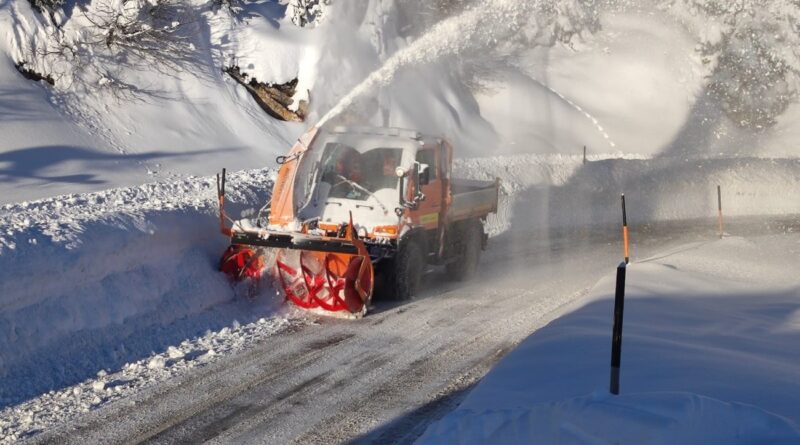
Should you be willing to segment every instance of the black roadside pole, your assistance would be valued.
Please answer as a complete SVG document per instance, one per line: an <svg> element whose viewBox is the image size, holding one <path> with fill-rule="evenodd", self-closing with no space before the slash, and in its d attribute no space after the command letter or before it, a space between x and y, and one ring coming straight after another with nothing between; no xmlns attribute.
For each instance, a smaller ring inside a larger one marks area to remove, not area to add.
<svg viewBox="0 0 800 445"><path fill-rule="evenodd" d="M624 304L626 273L627 266L629 262L629 239L625 195L621 194L621 204L623 228L623 233L624 261L619 264L617 269L612 334L612 350L611 361L610 392L615 395L619 394L620 365L621 361L621 350Z"/></svg>
<svg viewBox="0 0 800 445"><path fill-rule="evenodd" d="M615 395L619 395L619 386L621 355L622 332L623 322L624 300L625 289L626 271L627 266L625 262L621 262L617 268L616 286L613 318L612 339L611 371L610 384L610 392Z"/></svg>

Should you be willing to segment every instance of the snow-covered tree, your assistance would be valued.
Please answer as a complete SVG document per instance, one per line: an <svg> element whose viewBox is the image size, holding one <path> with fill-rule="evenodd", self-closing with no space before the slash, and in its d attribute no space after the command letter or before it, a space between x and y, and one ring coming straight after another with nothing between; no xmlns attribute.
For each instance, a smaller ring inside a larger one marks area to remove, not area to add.
<svg viewBox="0 0 800 445"><path fill-rule="evenodd" d="M798 95L800 73L800 0L772 0L768 2L757 0L669 0L665 6L699 34L700 43L698 50L711 70L708 86L709 93L720 102L724 111L738 126L758 130L764 129L774 124L777 118Z"/></svg>

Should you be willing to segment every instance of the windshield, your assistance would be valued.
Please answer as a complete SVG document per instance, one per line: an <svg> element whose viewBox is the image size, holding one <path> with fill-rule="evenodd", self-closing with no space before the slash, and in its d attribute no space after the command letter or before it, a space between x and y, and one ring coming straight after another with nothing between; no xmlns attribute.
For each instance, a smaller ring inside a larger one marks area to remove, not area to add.
<svg viewBox="0 0 800 445"><path fill-rule="evenodd" d="M402 149L391 147L377 147L360 152L350 145L338 142L328 142L325 147L320 163L321 181L331 186L327 197L357 200L367 200L370 195L382 189L397 189L399 178L395 175L395 170L400 164Z"/></svg>
<svg viewBox="0 0 800 445"><path fill-rule="evenodd" d="M346 199L360 201L369 201L368 206L391 207L398 199L399 180L394 172L398 166L408 169L413 163L419 141L382 135L355 133L332 133L322 129L311 143L308 149L298 160L299 164L294 179L294 198L296 215L301 219L307 219L315 217L323 210L328 199Z"/></svg>

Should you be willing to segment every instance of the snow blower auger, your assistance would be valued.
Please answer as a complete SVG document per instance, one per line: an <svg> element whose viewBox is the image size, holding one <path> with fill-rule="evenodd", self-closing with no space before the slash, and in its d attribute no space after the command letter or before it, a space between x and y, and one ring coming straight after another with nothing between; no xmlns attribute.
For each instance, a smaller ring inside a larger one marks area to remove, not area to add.
<svg viewBox="0 0 800 445"><path fill-rule="evenodd" d="M231 227L226 227L224 170L218 181L221 232L230 238L231 244L222 259L221 269L236 280L258 278L268 269L287 299L297 306L330 315L358 318L364 315L371 300L375 283L380 283L381 292L400 300L411 298L418 292L427 265L445 265L450 277L460 280L468 279L477 269L480 251L484 249L488 238L484 226L488 214L497 211L499 183L455 179L451 177L452 147L446 140L399 128L353 127L318 128L314 127L295 144L287 155L278 157L277 163L281 165L273 188L271 202L253 218L234 221Z"/></svg>

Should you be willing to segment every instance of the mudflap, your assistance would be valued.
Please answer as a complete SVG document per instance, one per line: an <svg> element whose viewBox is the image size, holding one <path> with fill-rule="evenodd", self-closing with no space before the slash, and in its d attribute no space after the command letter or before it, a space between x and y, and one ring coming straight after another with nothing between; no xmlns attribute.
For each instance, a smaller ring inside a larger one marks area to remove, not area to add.
<svg viewBox="0 0 800 445"><path fill-rule="evenodd" d="M322 315L349 318L359 318L365 315L372 296L374 280L374 273L370 259L363 242L352 238L348 240L356 247L357 254L334 252L282 249L278 252L275 264L275 273L287 299L297 306Z"/></svg>

